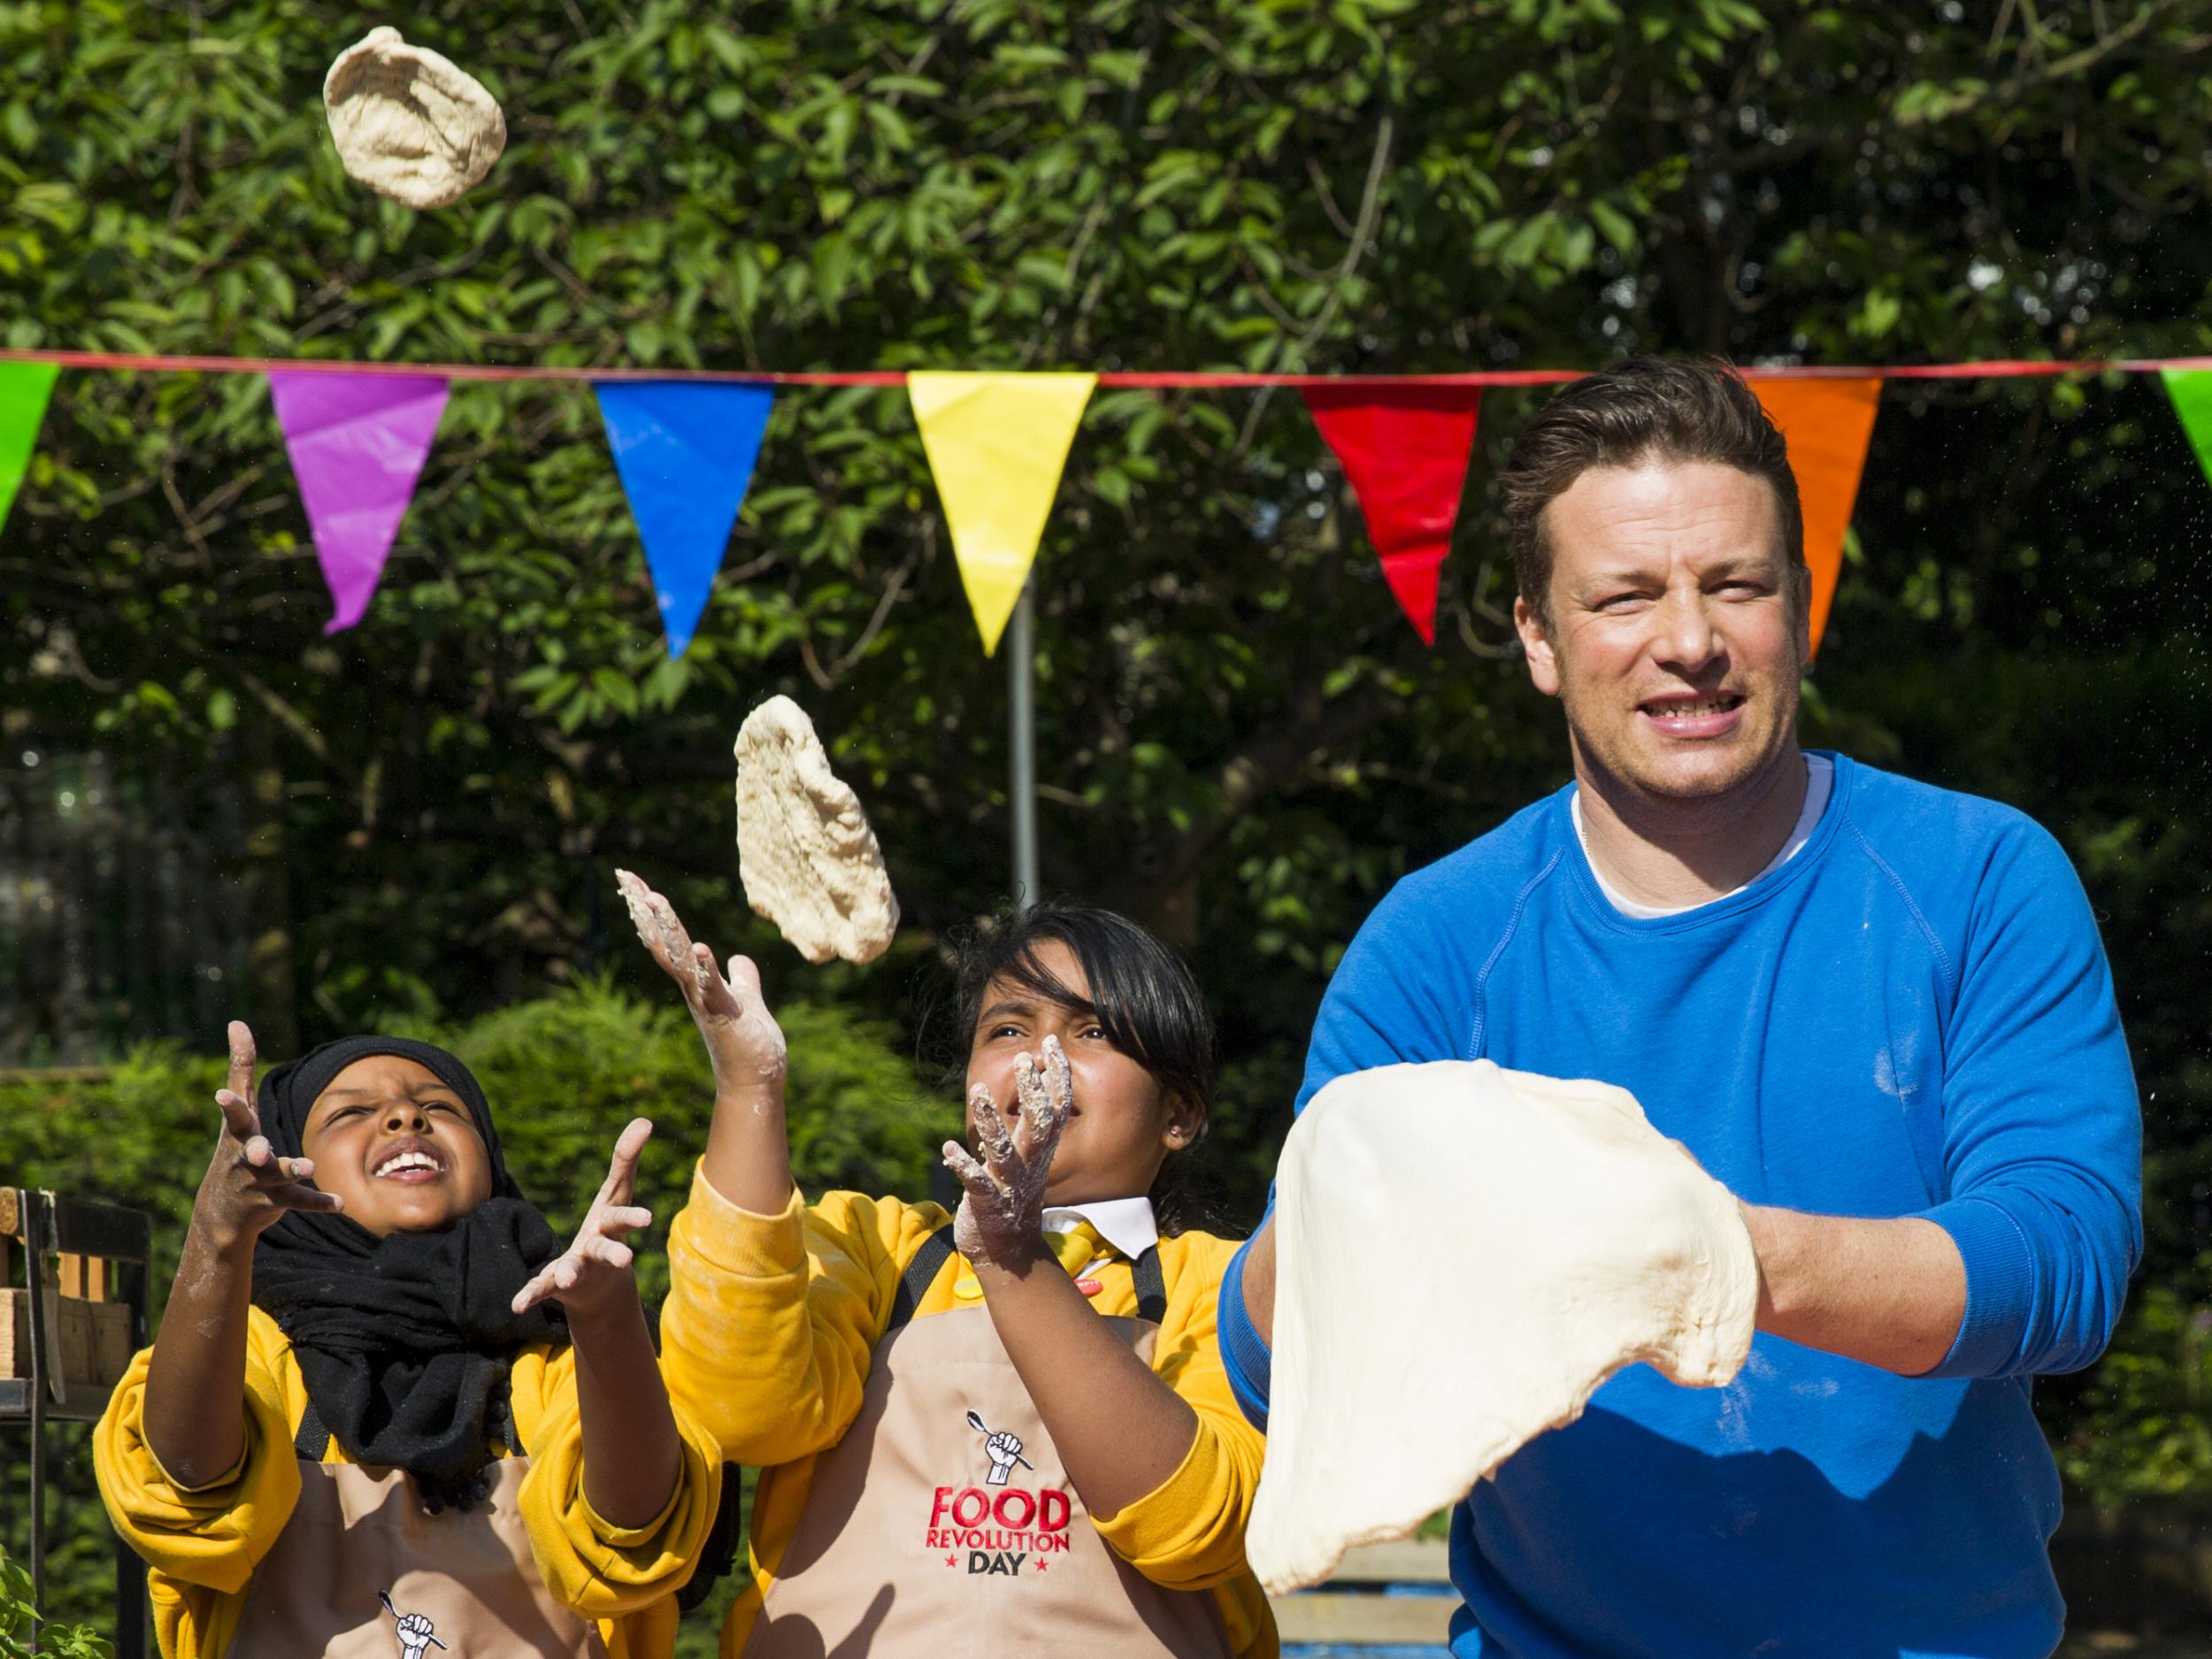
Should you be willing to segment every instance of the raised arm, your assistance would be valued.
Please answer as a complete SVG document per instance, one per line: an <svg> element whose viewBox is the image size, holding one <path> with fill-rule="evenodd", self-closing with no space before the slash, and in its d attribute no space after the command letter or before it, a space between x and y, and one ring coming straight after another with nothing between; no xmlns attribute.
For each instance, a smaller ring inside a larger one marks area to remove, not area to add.
<svg viewBox="0 0 2212 1659"><path fill-rule="evenodd" d="M617 878L642 943L681 993L706 1047L715 1078L715 1108L699 1175L670 1235L670 1292L662 1311L661 1335L666 1374L679 1401L714 1433L729 1460L754 1464L780 1463L833 1444L857 1410L875 1333L880 1279L896 1279L880 1248L868 1248L869 1226L849 1231L800 1209L790 1169L785 1117L786 1041L765 1005L757 969L743 957L732 957L726 979L707 945L693 941L670 902L626 871Z"/></svg>
<svg viewBox="0 0 2212 1659"><path fill-rule="evenodd" d="M701 1034L713 1069L716 1100L702 1170L717 1193L741 1209L764 1216L785 1209L793 1189L785 1110L787 1042L764 1002L758 969L748 957L732 956L726 979L707 945L693 941L670 902L629 872L618 871L618 883L641 941L680 991Z"/></svg>
<svg viewBox="0 0 2212 1659"><path fill-rule="evenodd" d="M627 1232L651 1225L650 1211L631 1203L639 1158L652 1130L649 1121L634 1118L618 1137L608 1175L568 1250L541 1269L512 1300L517 1313L544 1301L558 1300L565 1312L575 1357L576 1385L583 1443L582 1489L593 1509L611 1526L644 1528L667 1508L680 1475L681 1458L676 1427L637 1290Z"/></svg>
<svg viewBox="0 0 2212 1659"><path fill-rule="evenodd" d="M970 1102L983 1156L979 1163L956 1142L946 1142L943 1156L966 1189L955 1222L956 1242L976 1272L995 1325L1087 1508L1095 1517L1110 1518L1164 1484L1188 1455L1200 1427L1196 1414L1094 1310L1043 1242L1041 1227L1045 1188L1052 1155L1073 1103L1070 1070L1055 1038L1046 1037L1046 1075L1024 1054L1015 1064L1021 1121L1010 1135L987 1087L977 1084Z"/></svg>
<svg viewBox="0 0 2212 1659"><path fill-rule="evenodd" d="M171 1479L187 1491L214 1485L239 1463L246 1445L244 1402L252 1254L258 1234L290 1210L337 1211L340 1199L302 1184L314 1173L311 1160L278 1157L263 1134L254 1099L255 1043L242 1021L228 1026L230 1061L227 1086L215 1095L224 1122L218 1146L196 1195L175 1279L149 1364L143 1417L147 1446Z"/></svg>

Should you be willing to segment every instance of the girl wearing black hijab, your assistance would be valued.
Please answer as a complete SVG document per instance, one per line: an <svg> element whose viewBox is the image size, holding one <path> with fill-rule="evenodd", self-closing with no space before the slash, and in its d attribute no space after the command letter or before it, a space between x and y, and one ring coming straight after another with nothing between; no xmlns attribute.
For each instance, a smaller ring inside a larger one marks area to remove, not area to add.
<svg viewBox="0 0 2212 1659"><path fill-rule="evenodd" d="M460 1060L432 1045L372 1035L339 1040L271 1071L256 1095L252 1035L234 1023L222 1137L199 1191L159 1336L119 1385L95 1442L101 1487L118 1529L148 1561L157 1638L165 1659L421 1659L433 1646L467 1659L666 1659L673 1646L677 1592L690 1576L718 1510L720 1469L712 1439L670 1404L637 1294L626 1234L651 1219L629 1199L649 1123L634 1119L619 1137L609 1176L567 1249L509 1176L483 1091Z"/></svg>

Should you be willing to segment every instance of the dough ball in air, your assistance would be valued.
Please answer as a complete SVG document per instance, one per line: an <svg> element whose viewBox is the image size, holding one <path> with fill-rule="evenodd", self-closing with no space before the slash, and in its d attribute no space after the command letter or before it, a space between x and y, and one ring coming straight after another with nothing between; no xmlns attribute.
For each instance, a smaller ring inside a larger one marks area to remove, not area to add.
<svg viewBox="0 0 2212 1659"><path fill-rule="evenodd" d="M503 115L482 84L434 51L407 45L396 29L380 26L338 57L326 76L323 95L334 140L348 174L379 193L420 211L450 204L482 179L503 150L507 135Z"/></svg>
<svg viewBox="0 0 2212 1659"><path fill-rule="evenodd" d="M735 741L740 872L749 902L755 912L774 922L787 941L813 964L836 956L861 964L882 955L895 932L900 915L879 849L853 790L833 774L822 744L806 714L788 698L777 695L752 711Z"/></svg>

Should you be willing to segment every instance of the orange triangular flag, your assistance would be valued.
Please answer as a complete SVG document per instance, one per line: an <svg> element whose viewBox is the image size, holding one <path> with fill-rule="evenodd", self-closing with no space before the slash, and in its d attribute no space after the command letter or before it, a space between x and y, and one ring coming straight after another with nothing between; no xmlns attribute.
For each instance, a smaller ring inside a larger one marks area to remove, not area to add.
<svg viewBox="0 0 2212 1659"><path fill-rule="evenodd" d="M1804 551L1811 575L1809 622L1812 649L1817 651L1839 578L1844 537L1848 527L1874 421L1882 383L1879 378L1823 380L1754 380L1750 381L1767 414L1784 435L1801 496Z"/></svg>

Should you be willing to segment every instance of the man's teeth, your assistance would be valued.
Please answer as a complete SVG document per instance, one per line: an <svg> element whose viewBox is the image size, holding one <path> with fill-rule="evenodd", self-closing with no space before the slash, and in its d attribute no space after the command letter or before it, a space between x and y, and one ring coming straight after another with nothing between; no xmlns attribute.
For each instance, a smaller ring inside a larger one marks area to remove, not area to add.
<svg viewBox="0 0 2212 1659"><path fill-rule="evenodd" d="M1722 712L1735 706L1737 700L1732 697L1718 697L1691 702L1667 702L1648 705L1652 713L1658 718L1686 718Z"/></svg>
<svg viewBox="0 0 2212 1659"><path fill-rule="evenodd" d="M437 1160L424 1153L411 1151L397 1155L380 1164L374 1171L374 1175L380 1178L411 1169L421 1169L438 1173L442 1166Z"/></svg>

